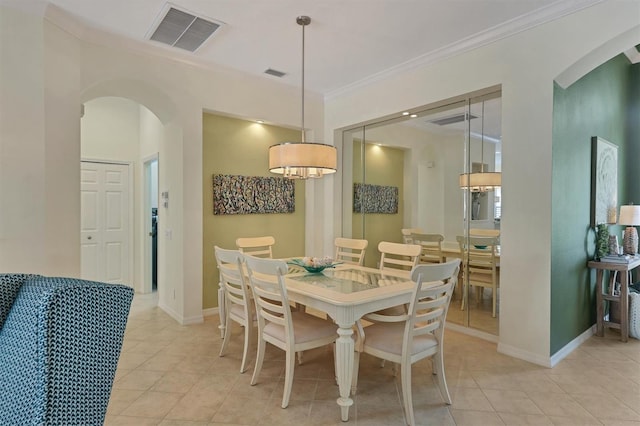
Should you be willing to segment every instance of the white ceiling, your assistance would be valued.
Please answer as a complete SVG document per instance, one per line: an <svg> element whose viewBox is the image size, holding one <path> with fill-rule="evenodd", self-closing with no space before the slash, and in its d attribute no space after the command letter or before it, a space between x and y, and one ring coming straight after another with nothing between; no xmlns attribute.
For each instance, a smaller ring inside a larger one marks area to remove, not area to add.
<svg viewBox="0 0 640 426"><path fill-rule="evenodd" d="M306 56L305 85L307 89L327 95L388 75L395 71L442 58L504 37L592 5L600 0L315 0L175 0L171 4L196 15L223 22L224 26L195 53L168 47L148 40L152 27L168 3L164 0L47 0L48 4L59 8L50 8L47 13L70 14L85 26L123 37L134 44L144 43L146 47L164 54L205 64L216 64L298 86L301 80L301 27L295 22L298 15L309 15L313 21L306 29ZM269 67L288 74L281 79L263 74ZM11 3L17 0L0 0L0 3ZM33 3L39 0L20 0Z"/></svg>

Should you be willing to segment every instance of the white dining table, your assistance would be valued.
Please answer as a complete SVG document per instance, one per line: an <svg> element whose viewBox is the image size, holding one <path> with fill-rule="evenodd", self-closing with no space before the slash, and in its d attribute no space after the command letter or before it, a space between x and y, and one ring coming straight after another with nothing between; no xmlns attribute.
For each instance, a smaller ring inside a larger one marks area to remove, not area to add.
<svg viewBox="0 0 640 426"><path fill-rule="evenodd" d="M355 345L353 335L353 327L357 320L369 313L410 302L414 284L409 278L407 273L397 272L386 272L382 274L380 270L352 265L342 265L333 269L327 269L318 274L296 273L286 275L285 280L289 299L297 303L325 312L338 326L338 338L336 342L336 374L340 397L336 400L340 408L342 421L349 421L349 408L353 403L351 396L351 386L353 373Z"/></svg>

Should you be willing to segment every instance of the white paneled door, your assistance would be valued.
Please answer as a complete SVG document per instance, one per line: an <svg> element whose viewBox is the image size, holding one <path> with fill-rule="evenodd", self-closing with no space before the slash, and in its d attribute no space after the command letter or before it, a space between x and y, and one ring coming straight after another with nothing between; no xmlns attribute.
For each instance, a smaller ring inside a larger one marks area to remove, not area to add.
<svg viewBox="0 0 640 426"><path fill-rule="evenodd" d="M129 262L130 251L129 242L129 196L130 192L129 165L123 164L114 164L82 161L81 166L81 275L83 279L131 285Z"/></svg>

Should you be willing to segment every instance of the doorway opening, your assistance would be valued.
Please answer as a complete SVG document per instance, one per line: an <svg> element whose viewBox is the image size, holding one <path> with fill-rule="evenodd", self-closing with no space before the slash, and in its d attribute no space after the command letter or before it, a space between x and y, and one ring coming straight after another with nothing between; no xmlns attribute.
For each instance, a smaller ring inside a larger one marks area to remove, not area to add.
<svg viewBox="0 0 640 426"><path fill-rule="evenodd" d="M163 212L158 207L159 168L158 161L164 138L164 125L156 115L142 104L124 97L106 96L92 99L84 103L84 113L81 120L81 159L92 163L119 164L128 164L130 185L128 204L130 211L128 218L127 237L128 242L127 253L128 277L123 279L123 284L131 285L139 293L151 293L158 289L158 283L162 282L163 268L157 268L158 246L162 247L162 238L152 228L162 223ZM97 268L110 269L111 265L104 256L94 256ZM118 210L119 200L110 199L112 210ZM107 171L107 180L116 176L111 171ZM110 250L117 251L117 246L111 245ZM90 198L88 191L84 198ZM88 238L83 243L91 242ZM109 227L117 225L113 222ZM87 263L83 257L82 262Z"/></svg>
<svg viewBox="0 0 640 426"><path fill-rule="evenodd" d="M154 155L144 161L144 205L145 219L143 235L145 243L145 254L144 258L145 270L145 286L144 284L145 293L157 291L158 279L158 173L158 156Z"/></svg>

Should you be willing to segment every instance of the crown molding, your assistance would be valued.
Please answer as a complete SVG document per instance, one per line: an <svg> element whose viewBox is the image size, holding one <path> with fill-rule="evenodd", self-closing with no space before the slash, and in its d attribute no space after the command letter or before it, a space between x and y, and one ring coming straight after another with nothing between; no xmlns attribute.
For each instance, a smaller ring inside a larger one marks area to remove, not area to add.
<svg viewBox="0 0 640 426"><path fill-rule="evenodd" d="M325 96L325 100L330 100L374 83L408 71L438 62L448 58L489 44L535 27L555 20L600 3L605 0L561 0L536 11L511 20L466 38L393 67L341 88L328 92Z"/></svg>
<svg viewBox="0 0 640 426"><path fill-rule="evenodd" d="M559 0L548 6L531 13L516 18L454 43L337 89L326 92L323 96L326 101L340 96L377 82L445 59L509 37L521 32L592 6L605 0ZM25 10L28 3L33 13L38 13L48 21L81 40L98 45L128 50L139 54L150 55L185 64L208 71L245 74L257 78L261 78L290 87L294 84L269 77L252 74L198 58L192 55L149 42L136 40L112 33L103 28L97 28L87 24L79 18L53 4L41 1L0 0L0 4Z"/></svg>

